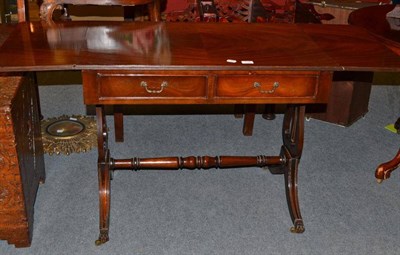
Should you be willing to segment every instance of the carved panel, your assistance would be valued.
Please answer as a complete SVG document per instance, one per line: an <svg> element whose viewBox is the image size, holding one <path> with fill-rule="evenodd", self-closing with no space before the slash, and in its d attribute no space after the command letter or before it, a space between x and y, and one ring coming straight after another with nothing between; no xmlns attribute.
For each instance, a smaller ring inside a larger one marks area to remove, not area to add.
<svg viewBox="0 0 400 255"><path fill-rule="evenodd" d="M39 182L44 179L44 163L40 132L40 122L38 112L38 104L35 86L30 83L30 79L25 76L16 76L4 75L0 77L0 239L5 239L10 243L14 244L18 247L24 247L30 245L32 231L33 217L33 207Z"/></svg>

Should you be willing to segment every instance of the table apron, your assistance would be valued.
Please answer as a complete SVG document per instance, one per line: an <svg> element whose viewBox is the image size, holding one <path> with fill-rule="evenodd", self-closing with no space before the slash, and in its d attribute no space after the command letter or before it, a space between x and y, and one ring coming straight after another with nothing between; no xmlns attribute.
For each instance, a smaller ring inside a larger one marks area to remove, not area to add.
<svg viewBox="0 0 400 255"><path fill-rule="evenodd" d="M92 105L101 104L105 105L120 104L238 104L264 104L268 103L283 104L289 103L294 104L314 104L327 102L332 80L332 72L322 71L217 71L145 71L113 70L82 70L84 100L86 104Z"/></svg>

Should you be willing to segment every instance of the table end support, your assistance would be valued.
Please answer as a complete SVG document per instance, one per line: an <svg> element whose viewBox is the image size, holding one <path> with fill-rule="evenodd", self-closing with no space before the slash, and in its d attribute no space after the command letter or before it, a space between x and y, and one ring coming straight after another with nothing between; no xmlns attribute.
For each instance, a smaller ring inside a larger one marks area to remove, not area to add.
<svg viewBox="0 0 400 255"><path fill-rule="evenodd" d="M283 167L285 182L285 189L289 212L294 226L289 230L293 233L303 233L305 230L303 220L300 211L297 183L298 177L298 168L302 152L304 139L304 128L305 106L290 106L289 105L284 117L282 132L283 141L283 145L281 149L281 156L284 160L285 164Z"/></svg>

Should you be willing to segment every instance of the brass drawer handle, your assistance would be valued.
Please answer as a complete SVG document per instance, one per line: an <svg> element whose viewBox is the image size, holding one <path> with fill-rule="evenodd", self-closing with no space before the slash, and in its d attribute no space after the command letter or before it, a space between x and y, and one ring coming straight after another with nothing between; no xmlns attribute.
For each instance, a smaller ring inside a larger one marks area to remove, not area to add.
<svg viewBox="0 0 400 255"><path fill-rule="evenodd" d="M260 93L270 94L274 93L279 86L280 85L279 82L275 81L273 84L273 88L270 90L262 90L261 85L259 82L254 82L254 87L257 88Z"/></svg>
<svg viewBox="0 0 400 255"><path fill-rule="evenodd" d="M147 82L143 81L141 81L140 86L145 88L146 92L153 94L158 94L162 92L164 88L168 86L168 82L167 81L163 81L159 90L153 90L148 88L148 86Z"/></svg>

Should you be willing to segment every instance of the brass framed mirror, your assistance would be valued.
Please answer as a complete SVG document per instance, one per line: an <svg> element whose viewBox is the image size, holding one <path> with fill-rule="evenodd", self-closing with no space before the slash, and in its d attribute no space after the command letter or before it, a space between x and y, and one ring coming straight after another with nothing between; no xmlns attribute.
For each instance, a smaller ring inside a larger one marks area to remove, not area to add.
<svg viewBox="0 0 400 255"><path fill-rule="evenodd" d="M63 114L63 116L41 120L41 126L43 146L44 152L50 155L55 154L62 154L69 155L72 153L77 153L86 152L97 146L97 133L96 120L92 117L77 115L68 116Z"/></svg>

